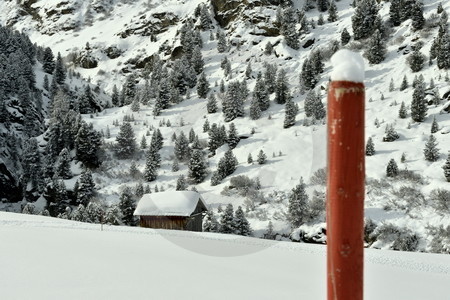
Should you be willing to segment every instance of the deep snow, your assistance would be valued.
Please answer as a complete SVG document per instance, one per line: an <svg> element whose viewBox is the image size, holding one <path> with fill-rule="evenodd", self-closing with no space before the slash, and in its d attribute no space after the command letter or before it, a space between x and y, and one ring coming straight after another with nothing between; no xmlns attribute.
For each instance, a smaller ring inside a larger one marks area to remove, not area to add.
<svg viewBox="0 0 450 300"><path fill-rule="evenodd" d="M124 227L105 227L102 232L99 225L88 224L45 217L0 212L0 284L1 298L6 300L17 299L175 299L179 298L192 299L324 299L326 294L325 246L270 241L225 235ZM365 299L384 300L389 299L398 300L449 299L450 289L450 255L445 255L369 250L365 250Z"/></svg>

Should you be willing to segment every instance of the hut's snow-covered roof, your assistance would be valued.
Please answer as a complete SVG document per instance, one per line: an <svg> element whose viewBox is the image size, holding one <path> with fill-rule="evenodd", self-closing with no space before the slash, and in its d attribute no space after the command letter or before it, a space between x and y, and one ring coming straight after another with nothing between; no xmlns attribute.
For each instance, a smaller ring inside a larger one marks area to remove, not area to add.
<svg viewBox="0 0 450 300"><path fill-rule="evenodd" d="M195 210L199 201L200 201L204 204L202 197L198 192L192 191L168 191L166 192L160 192L149 194L144 194L137 205L134 215L159 216L190 216Z"/></svg>

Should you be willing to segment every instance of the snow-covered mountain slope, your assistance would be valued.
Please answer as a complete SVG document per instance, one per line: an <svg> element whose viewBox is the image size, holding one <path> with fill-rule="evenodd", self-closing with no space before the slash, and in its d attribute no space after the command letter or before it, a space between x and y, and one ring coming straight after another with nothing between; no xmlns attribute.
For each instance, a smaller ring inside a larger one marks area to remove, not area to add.
<svg viewBox="0 0 450 300"><path fill-rule="evenodd" d="M175 299L181 297L188 299L289 299L300 297L306 299L324 299L326 295L325 246L268 241L250 238L208 233L194 233L122 227L104 227L102 232L99 225L81 223L45 217L13 214L0 212L0 234L2 241L0 245L0 270L2 299L109 299L142 298ZM365 299L445 299L450 291L450 257L446 255L385 251L381 252L368 249L365 253Z"/></svg>
<svg viewBox="0 0 450 300"><path fill-rule="evenodd" d="M177 56L177 47L180 43L177 33L188 17L192 17L199 2L211 5L210 13L215 16L212 31L201 31L203 43L202 54L205 61L205 72L214 93L220 97L218 84L223 78L226 84L234 80L244 80L246 65L250 62L253 70L247 82L249 89L253 90L257 73L264 70L263 64L267 62L287 70L287 78L294 101L301 108L295 126L283 130L284 106L272 103L259 120L249 120L250 96L245 105L245 117L233 120L239 133L246 136L233 151L240 164L232 176L241 175L260 179L265 200L249 210L248 215L256 235L262 235L270 219L279 233L289 234L291 230L286 221L287 199L283 197L283 192L289 192L303 177L308 184L310 196L314 190L324 191L324 185L309 183L311 175L326 164L325 124L309 125L303 107L305 95L300 92L299 77L303 63L313 50L321 49L327 58L331 40L340 41L341 32L345 28L352 34L351 17L355 11L349 0L337 1L338 18L336 22L316 26L300 36L300 51L290 49L276 28L276 8L267 1L229 1L230 5L219 6L221 1L117 1L56 1L26 1L20 7L14 1L0 2L0 22L26 32L34 42L51 47L61 53L71 67L109 92L115 84L120 87L130 71L142 76L142 68L155 52L168 63ZM430 26L420 31L413 31L409 20L388 31L386 58L380 64L370 65L366 59L366 136L373 139L376 151L374 156L367 157L367 178L366 215L377 223L386 222L410 229L422 238L418 249L427 250L433 237L429 235L428 226L450 226L450 212L437 210L429 193L436 189L449 190L449 184L444 177L442 169L450 143L450 115L443 111L444 99L439 106L429 105L426 120L420 123L398 118L399 105L403 100L408 108L411 104L413 89L398 90L404 74L411 85L414 75L422 75L427 86L433 81L441 96L450 90L445 71L426 63L422 71L413 74L406 61L413 45L419 40L423 42L422 53L428 57L433 38L437 35L438 28ZM203 122L225 124L222 112L207 115L206 100L198 98L194 89L190 89L190 98L162 112L160 116L153 116L154 98L138 112L132 112L129 106L110 108L98 115L84 116L85 120L104 132L110 129L111 137L106 139L106 143L114 143L120 127L112 125L114 120L122 121L124 116L133 114L135 121L133 127L138 142L152 126L160 129L165 139L162 151L162 164L156 181L149 183L152 188L174 189L178 176L187 174L187 166L182 163L179 171L171 172L174 144L170 138L173 133L188 132L192 127L202 140L206 141L209 135L202 130ZM94 175L100 198L115 204L121 185L135 186L138 181L127 175L132 160L118 160L111 156ZM195 186L212 209L226 203L250 206L246 198L233 192L221 193L229 183L229 177L216 187L210 184L211 173L227 149L226 145L218 149L215 156L208 158L210 173L204 182ZM424 160L423 149L429 135L433 118L437 119L440 129L435 135L440 149L439 159L433 163ZM396 160L400 169L406 169L422 176L408 179L386 179L386 166L391 157ZM224 53L217 52L217 40L209 37L217 31L224 31L231 45L230 50ZM424 15L430 24L434 20L439 0L424 0ZM325 68L317 88L326 103L325 91L331 69L329 60L324 60ZM394 142L382 142L387 124L393 124L401 138ZM268 162L262 165L246 163L249 152L255 158L260 149L268 155ZM324 225L322 216L302 229L314 235L320 232ZM225 77L219 63L226 55L231 60L232 78ZM390 2L381 1L379 5L381 20L388 22ZM316 8L305 12L308 19L317 23L319 13ZM347 47L363 53L364 42L351 42ZM267 42L274 44L274 54L269 56L262 53ZM137 155L135 160L140 171L144 171L145 157ZM96 63L82 63L85 57L93 58ZM293 1L296 8L303 7L303 1ZM391 247L387 240L376 247ZM65 183L69 189L75 183L73 179ZM450 3L443 3L443 8L450 12ZM159 125L170 120L171 127ZM394 83L394 90L390 91L391 78ZM403 152L406 160L399 163Z"/></svg>

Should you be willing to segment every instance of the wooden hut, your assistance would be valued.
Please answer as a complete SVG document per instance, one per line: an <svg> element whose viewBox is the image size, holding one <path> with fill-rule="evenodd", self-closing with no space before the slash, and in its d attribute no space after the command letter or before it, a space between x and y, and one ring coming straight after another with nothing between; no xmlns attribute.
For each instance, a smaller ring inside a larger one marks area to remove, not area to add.
<svg viewBox="0 0 450 300"><path fill-rule="evenodd" d="M134 215L139 216L140 220L140 226L143 227L165 229L170 229L196 231L202 231L202 218L207 209L201 196L198 192L192 191L168 191L149 194L144 194L137 206Z"/></svg>

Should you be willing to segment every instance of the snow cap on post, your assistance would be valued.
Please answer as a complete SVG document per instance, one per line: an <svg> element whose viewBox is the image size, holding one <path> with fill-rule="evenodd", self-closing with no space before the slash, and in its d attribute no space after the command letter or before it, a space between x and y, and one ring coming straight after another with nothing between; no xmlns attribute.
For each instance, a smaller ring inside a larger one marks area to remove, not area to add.
<svg viewBox="0 0 450 300"><path fill-rule="evenodd" d="M364 82L364 61L361 55L346 49L343 49L336 52L331 58L331 62L333 69L331 73L331 81L339 81Z"/></svg>

